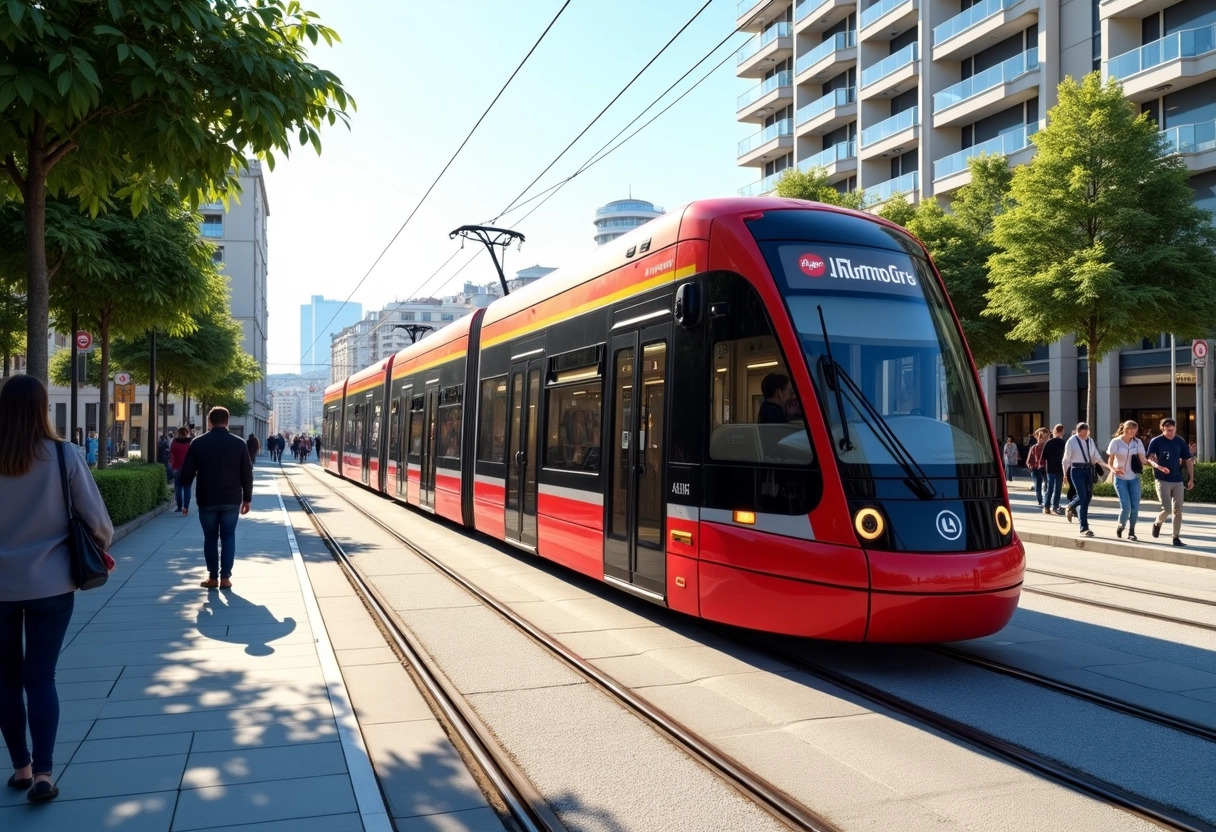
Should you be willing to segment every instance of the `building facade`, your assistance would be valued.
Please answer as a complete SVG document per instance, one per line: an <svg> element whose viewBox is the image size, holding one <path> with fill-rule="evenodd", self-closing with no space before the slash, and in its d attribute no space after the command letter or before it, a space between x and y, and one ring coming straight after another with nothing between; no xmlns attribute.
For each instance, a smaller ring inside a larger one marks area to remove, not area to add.
<svg viewBox="0 0 1216 832"><path fill-rule="evenodd" d="M300 305L300 373L305 374L330 374L329 347L331 338L345 328L353 325L362 318L362 304L326 299L319 295L314 295L308 304Z"/></svg>
<svg viewBox="0 0 1216 832"><path fill-rule="evenodd" d="M932 197L948 205L952 194L969 181L968 159L983 152L1003 154L1012 166L1029 162L1035 150L1029 138L1042 127L1064 77L1080 78L1095 69L1122 82L1127 97L1155 119L1187 164L1198 205L1216 212L1216 4L1208 0L743 0L737 5L738 25L756 34L736 53L737 75L750 83L736 101L736 116L752 132L737 145L737 162L756 178L739 193L752 196L771 192L786 168L822 169L840 191L862 189L875 207L900 192L913 201ZM1189 372L1190 344L1177 345L1178 375L1172 379L1168 334L1111 353L1098 367L1096 435L1109 436L1118 422L1129 417L1155 429L1176 396L1180 433L1195 438L1195 375ZM996 431L1021 438L1039 424L1073 424L1083 415L1087 381L1084 351L1067 339L1038 350L1021 368L987 368L983 378ZM1201 443L1205 458L1213 458L1211 429ZM1212 412L1211 379L1206 378L1205 413Z"/></svg>
<svg viewBox="0 0 1216 832"><path fill-rule="evenodd" d="M272 406L270 425L270 434L284 433L293 436L300 433L312 435L319 433L323 414L322 405L324 388L330 384L328 374L276 374L267 377Z"/></svg>
<svg viewBox="0 0 1216 832"><path fill-rule="evenodd" d="M629 198L608 203L596 210L594 222L596 231L595 240L597 247L613 240L663 214L665 210L646 201Z"/></svg>

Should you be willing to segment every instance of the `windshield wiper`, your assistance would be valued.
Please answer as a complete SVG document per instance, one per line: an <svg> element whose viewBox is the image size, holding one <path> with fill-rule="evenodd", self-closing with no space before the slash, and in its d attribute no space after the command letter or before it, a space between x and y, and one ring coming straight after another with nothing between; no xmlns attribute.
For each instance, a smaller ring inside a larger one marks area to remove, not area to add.
<svg viewBox="0 0 1216 832"><path fill-rule="evenodd" d="M870 418L865 421L883 443L885 448L903 469L908 478L904 481L913 492L923 499L935 497L937 493L927 475L890 427L885 419L843 367L833 361L827 339L827 333L822 307L818 307L822 331L825 339L825 357L831 374L824 373L836 395L837 405L842 425L841 450L851 450L853 446L848 437L847 419L843 408L841 382L848 390L854 400Z"/></svg>
<svg viewBox="0 0 1216 832"><path fill-rule="evenodd" d="M825 355L820 358L821 367L826 382L835 394L835 399L842 429L842 436L839 442L840 451L850 451L855 448L849 437L848 422L844 408L840 386L836 377L838 367L833 359L822 307L817 306L825 347Z"/></svg>

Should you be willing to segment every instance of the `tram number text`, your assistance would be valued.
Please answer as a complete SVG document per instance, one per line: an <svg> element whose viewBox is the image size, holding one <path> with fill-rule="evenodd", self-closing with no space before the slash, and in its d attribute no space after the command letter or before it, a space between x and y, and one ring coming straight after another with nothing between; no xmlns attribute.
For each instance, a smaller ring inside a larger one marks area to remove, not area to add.
<svg viewBox="0 0 1216 832"><path fill-rule="evenodd" d="M691 488L690 483L684 482L674 482L672 485L672 495L674 496L691 497Z"/></svg>

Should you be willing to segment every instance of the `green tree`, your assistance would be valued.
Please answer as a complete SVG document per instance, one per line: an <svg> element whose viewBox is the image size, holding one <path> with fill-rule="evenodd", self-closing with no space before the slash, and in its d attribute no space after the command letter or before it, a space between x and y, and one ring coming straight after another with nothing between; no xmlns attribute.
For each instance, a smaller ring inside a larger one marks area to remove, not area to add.
<svg viewBox="0 0 1216 832"><path fill-rule="evenodd" d="M795 167L786 170L777 183L775 193L779 197L799 199L860 210L865 207L865 200L863 191L841 192L828 182L828 176L823 169L814 169L805 172Z"/></svg>
<svg viewBox="0 0 1216 832"><path fill-rule="evenodd" d="M274 152L289 153L296 138L320 151L319 126L346 119L346 108L353 105L336 76L306 61L308 43L336 41L336 34L291 0L6 0L0 22L0 161L23 205L25 230L28 372L47 380L47 339L50 285L45 238L47 197L71 194L95 214L111 201L116 185L125 183L118 196L135 213L147 207L157 183L173 180L194 203L235 186L250 153L265 158L273 168Z"/></svg>
<svg viewBox="0 0 1216 832"><path fill-rule="evenodd" d="M1088 351L1087 420L1096 425L1097 363L1109 353L1144 336L1170 330L1186 337L1202 334L1216 317L1216 236L1209 213L1196 206L1183 160L1171 152L1157 125L1125 98L1116 80L1103 85L1095 71L1078 83L1069 77L1059 86L1059 102L1048 114L1048 126L1033 137L1038 151L1033 161L1012 171L1013 206L995 218L993 237L999 250L989 259L992 281L987 314L1011 324L1014 337L1043 344L1071 333Z"/></svg>

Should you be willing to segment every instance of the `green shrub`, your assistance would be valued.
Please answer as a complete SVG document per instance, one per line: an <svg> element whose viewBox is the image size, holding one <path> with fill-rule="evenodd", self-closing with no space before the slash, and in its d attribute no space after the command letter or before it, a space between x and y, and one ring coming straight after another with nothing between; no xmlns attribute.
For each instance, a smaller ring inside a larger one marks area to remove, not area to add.
<svg viewBox="0 0 1216 832"><path fill-rule="evenodd" d="M114 526L128 522L152 510L171 497L163 464L140 464L133 461L117 467L93 471L93 475Z"/></svg>
<svg viewBox="0 0 1216 832"><path fill-rule="evenodd" d="M1216 462L1212 463L1195 463L1194 468L1195 487L1185 494L1185 502L1216 503ZM1141 475L1141 499L1156 501L1157 497L1154 474L1151 468L1146 468ZM1099 482L1095 487L1094 492L1096 496L1113 497L1117 496L1113 483Z"/></svg>

